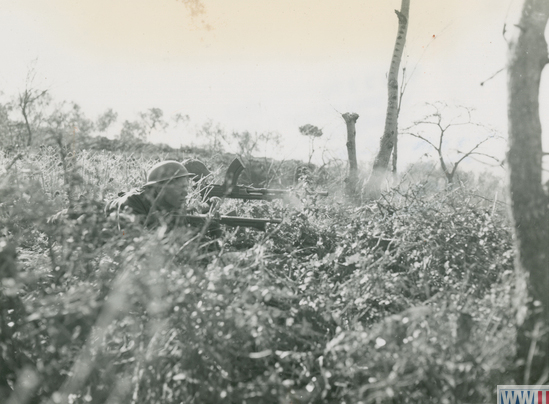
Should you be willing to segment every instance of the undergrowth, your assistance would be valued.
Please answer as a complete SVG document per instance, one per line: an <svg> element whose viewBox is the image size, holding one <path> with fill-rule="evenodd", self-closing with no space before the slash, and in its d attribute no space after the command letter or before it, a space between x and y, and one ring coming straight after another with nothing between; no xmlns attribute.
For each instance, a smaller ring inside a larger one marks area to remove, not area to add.
<svg viewBox="0 0 549 404"><path fill-rule="evenodd" d="M358 206L349 204L339 194L337 177L327 184L332 195L324 198L298 191L292 203L224 201L223 210L251 217L284 217L284 222L261 233L248 229L227 228L221 240L197 239L195 230L182 228L169 231L163 226L149 231L132 225L122 234L103 212L105 199L143 182L143 170L154 162L150 159L108 153L81 153L70 158L46 147L31 158L2 157L0 166L9 167L0 178L0 403L16 396L21 402L120 403L448 403L493 401L496 384L513 384L514 319L511 308L514 280L510 232L502 205L478 196L467 186L432 191L425 183L407 184L386 193L380 200Z"/></svg>

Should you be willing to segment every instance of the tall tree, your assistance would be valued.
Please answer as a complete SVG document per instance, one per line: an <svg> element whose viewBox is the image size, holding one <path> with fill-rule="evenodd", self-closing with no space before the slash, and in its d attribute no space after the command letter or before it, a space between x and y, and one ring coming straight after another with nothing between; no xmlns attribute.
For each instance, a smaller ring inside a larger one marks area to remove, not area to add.
<svg viewBox="0 0 549 404"><path fill-rule="evenodd" d="M395 133L392 154L392 169L393 177L397 175L398 151L398 133ZM400 87L398 103L397 112L397 118L398 118L402 104L402 101L406 87L407 83L405 79L406 77L406 69L407 68L403 67L402 72L402 83ZM398 130L398 124L397 127Z"/></svg>
<svg viewBox="0 0 549 404"><path fill-rule="evenodd" d="M347 131L347 143L346 143L349 161L349 174L346 180L346 191L349 197L355 197L357 192L358 172L358 166L356 152L356 122L360 116L356 113L344 113L342 116L346 123Z"/></svg>
<svg viewBox="0 0 549 404"><path fill-rule="evenodd" d="M380 141L380 149L374 161L371 175L366 185L366 191L370 197L378 196L381 189L381 185L387 173L391 154L394 146L398 128L399 96L398 74L405 44L409 17L410 0L402 0L400 11L395 10L399 21L397 36L393 52L388 78L388 101L384 131Z"/></svg>
<svg viewBox="0 0 549 404"><path fill-rule="evenodd" d="M519 22L509 43L507 72L508 76L508 116L509 140L507 156L511 210L515 239L517 276L521 279L519 291L522 298L517 309L518 316L517 351L519 369L518 384L544 384L547 379L540 381L549 368L549 214L546 195L542 183L542 134L539 113L539 88L542 71L549 60L547 45L544 34L549 16L549 0L524 0Z"/></svg>

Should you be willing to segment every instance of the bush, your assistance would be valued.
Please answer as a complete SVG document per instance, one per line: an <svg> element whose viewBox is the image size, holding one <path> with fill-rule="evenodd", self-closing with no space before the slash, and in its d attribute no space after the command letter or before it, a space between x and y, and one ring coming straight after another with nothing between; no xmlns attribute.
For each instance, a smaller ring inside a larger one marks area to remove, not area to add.
<svg viewBox="0 0 549 404"><path fill-rule="evenodd" d="M142 182L142 169L155 159L104 152L81 152L70 165L55 149L44 148L32 159L17 161L0 181L0 401L4 402L14 389L26 393L32 403L65 396L73 403L133 402L138 403L218 402L261 403L378 402L382 403L475 402L491 401L496 384L512 384L514 319L510 314L514 281L510 232L503 212L465 187L433 192L414 184L386 193L382 199L358 207L347 205L333 195L325 199L296 190L295 203L226 201L221 210L251 217L284 217L284 222L262 234L250 229L227 229L221 240L197 239L195 232L161 227L150 231L133 225L121 232L103 213L104 198Z"/></svg>

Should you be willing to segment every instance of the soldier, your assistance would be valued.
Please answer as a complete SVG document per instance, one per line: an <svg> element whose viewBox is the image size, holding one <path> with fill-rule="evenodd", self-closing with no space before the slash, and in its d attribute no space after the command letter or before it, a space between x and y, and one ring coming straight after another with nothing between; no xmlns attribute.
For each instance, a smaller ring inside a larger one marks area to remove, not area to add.
<svg viewBox="0 0 549 404"><path fill-rule="evenodd" d="M220 225L253 227L259 230L265 230L266 223L280 223L281 219L255 219L235 216L233 211L221 217L219 210L222 200L218 197L211 197L205 202L197 201L196 206L191 206L191 211L198 211L199 215L187 215L189 209L186 202L191 177L204 175L203 168L208 169L201 163L201 167L190 167L189 171L183 164L171 160L158 163L149 170L147 177L147 183L140 187L124 193L120 193L118 198L108 204L105 208L107 215L116 215L119 230L136 219L147 227L154 227L160 224L167 224L170 229L181 224L186 224L200 228L209 235L217 238L222 235Z"/></svg>
<svg viewBox="0 0 549 404"><path fill-rule="evenodd" d="M197 159L192 159L183 163L185 167L192 175L192 179L197 182L211 175L210 171L203 162Z"/></svg>
<svg viewBox="0 0 549 404"><path fill-rule="evenodd" d="M118 198L107 204L105 210L108 215L116 213L119 228L123 227L123 221L126 217L131 221L126 213L132 213L147 227L153 226L166 219L171 215L180 216L185 214L185 200L189 186L189 177L193 176L182 164L176 161L168 160L156 164L148 171L147 181L142 187L133 189L124 193L120 193Z"/></svg>

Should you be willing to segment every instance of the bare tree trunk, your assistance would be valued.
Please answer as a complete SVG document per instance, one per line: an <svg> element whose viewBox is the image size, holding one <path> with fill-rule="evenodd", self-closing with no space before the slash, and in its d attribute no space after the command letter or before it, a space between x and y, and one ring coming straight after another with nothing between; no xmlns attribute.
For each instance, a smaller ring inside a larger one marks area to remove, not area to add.
<svg viewBox="0 0 549 404"><path fill-rule="evenodd" d="M456 164L454 167L454 171L450 172L444 160L441 149L439 149L438 152L439 157L439 161L441 165L441 168L443 172L446 177L447 181L448 184L452 184L455 171L456 167L457 168Z"/></svg>
<svg viewBox="0 0 549 404"><path fill-rule="evenodd" d="M374 161L372 172L366 186L367 191L370 197L374 197L378 196L381 190L381 185L386 176L391 155L397 134L398 112L398 102L399 98L398 87L398 74L406 39L409 15L410 0L402 0L400 11L395 10L399 21L399 26L395 44L388 79L388 102L384 132L380 142L380 149Z"/></svg>
<svg viewBox="0 0 549 404"><path fill-rule="evenodd" d="M31 130L28 118L27 110L28 104L28 95L25 91L24 99L21 101L20 105L22 114L24 118L25 124L25 126L27 130L27 146L30 146L32 142L32 130Z"/></svg>
<svg viewBox="0 0 549 404"><path fill-rule="evenodd" d="M403 98L406 86L405 77L406 72L406 68L403 66L402 73L402 82L399 94L397 110L397 124L395 127L395 132L393 148L392 155L392 171L393 177L396 181L397 176L398 158L398 117L400 113Z"/></svg>
<svg viewBox="0 0 549 404"><path fill-rule="evenodd" d="M28 73L26 88L23 92L19 94L18 99L18 105L20 109L24 119L25 125L27 132L27 146L31 145L33 138L33 132L29 120L29 115L31 112L31 108L32 104L36 102L41 98L47 94L47 90L39 91L35 89L31 88L33 78L31 77L33 73L32 71Z"/></svg>
<svg viewBox="0 0 549 404"><path fill-rule="evenodd" d="M508 66L508 107L509 145L507 155L511 207L517 256L515 264L518 278L522 280L519 290L522 300L518 309L517 355L520 362L517 382L524 384L537 384L549 362L549 338L547 333L549 324L549 216L547 205L547 198L542 185L542 154L541 127L539 115L539 88L542 70L549 60L547 45L544 34L549 16L549 0L525 0L516 33L509 43Z"/></svg>
<svg viewBox="0 0 549 404"><path fill-rule="evenodd" d="M395 179L397 175L398 150L398 134L394 136L394 141L392 155L392 173Z"/></svg>
<svg viewBox="0 0 549 404"><path fill-rule="evenodd" d="M346 181L346 191L348 195L352 197L356 196L357 191L358 171L358 166L356 152L356 122L359 117L359 115L355 113L344 113L342 116L346 123L347 129L347 144L346 142L349 160L349 175Z"/></svg>

